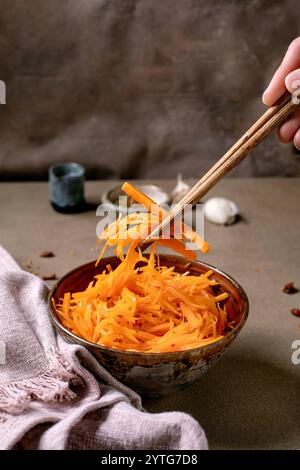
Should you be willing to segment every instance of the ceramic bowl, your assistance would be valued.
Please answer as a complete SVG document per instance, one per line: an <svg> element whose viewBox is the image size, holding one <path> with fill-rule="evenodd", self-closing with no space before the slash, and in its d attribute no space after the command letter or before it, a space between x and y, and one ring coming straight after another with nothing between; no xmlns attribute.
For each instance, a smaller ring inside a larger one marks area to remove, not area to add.
<svg viewBox="0 0 300 470"><path fill-rule="evenodd" d="M113 210L122 214L133 213L137 211L136 205L127 207L126 203L122 205L122 201L125 202L126 200L126 196L122 190L122 184L116 187L101 195L101 200L102 204L109 209ZM161 206L170 203L171 196L162 188L158 186L151 184L136 184L136 187ZM141 205L139 210L144 210ZM118 198L123 197L123 200ZM145 212L147 210L144 208Z"/></svg>
<svg viewBox="0 0 300 470"><path fill-rule="evenodd" d="M115 257L103 258L96 269L94 261L78 267L61 278L54 286L50 293L49 300L49 307L51 319L56 329L68 342L77 343L87 348L108 371L120 381L144 396L153 398L166 395L190 385L212 366L217 362L239 333L244 325L248 315L248 299L242 287L228 275L220 270L205 263L195 261L187 264L187 260L181 257L170 255L160 255L161 265L176 267L176 271L182 273L188 270L192 275L199 275L211 269L214 273L212 277L221 284L217 289L217 294L226 291L230 294L226 306L230 320L234 320L236 326L226 333L224 337L210 344L196 348L178 352L162 353L148 353L118 350L92 343L77 336L64 327L57 317L52 305L52 299L56 304L65 292L74 292L84 290L95 275L105 268L106 264L110 264L114 269L120 261Z"/></svg>

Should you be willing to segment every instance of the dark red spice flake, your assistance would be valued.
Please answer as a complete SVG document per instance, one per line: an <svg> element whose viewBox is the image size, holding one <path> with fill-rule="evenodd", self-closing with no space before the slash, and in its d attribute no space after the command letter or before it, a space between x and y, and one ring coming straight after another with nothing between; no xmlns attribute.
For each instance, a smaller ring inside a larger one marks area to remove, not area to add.
<svg viewBox="0 0 300 470"><path fill-rule="evenodd" d="M291 311L292 314L297 317L300 317L300 309L296 308L293 308Z"/></svg>
<svg viewBox="0 0 300 470"><path fill-rule="evenodd" d="M282 290L284 293L291 294L298 292L298 289L295 287L293 282L292 282L285 284L285 285Z"/></svg>
<svg viewBox="0 0 300 470"><path fill-rule="evenodd" d="M43 251L40 255L40 257L45 258L46 258L54 257L56 255L52 252L54 251L45 250L47 251Z"/></svg>
<svg viewBox="0 0 300 470"><path fill-rule="evenodd" d="M55 273L52 273L44 275L42 277L43 280L56 280L57 278L56 274Z"/></svg>

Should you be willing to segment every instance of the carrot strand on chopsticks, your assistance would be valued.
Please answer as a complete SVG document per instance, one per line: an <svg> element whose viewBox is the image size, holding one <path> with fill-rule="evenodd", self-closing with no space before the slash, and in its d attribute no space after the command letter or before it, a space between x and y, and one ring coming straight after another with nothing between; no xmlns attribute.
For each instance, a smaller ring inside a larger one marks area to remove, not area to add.
<svg viewBox="0 0 300 470"><path fill-rule="evenodd" d="M157 214L157 227L168 214L169 213L157 204L150 198L133 185L127 182L125 182L122 187L123 191L136 202L142 205L146 208L149 213ZM208 243L194 231L190 227L183 223L182 228L183 235L186 239L191 241L195 243L203 253L207 253L210 248Z"/></svg>

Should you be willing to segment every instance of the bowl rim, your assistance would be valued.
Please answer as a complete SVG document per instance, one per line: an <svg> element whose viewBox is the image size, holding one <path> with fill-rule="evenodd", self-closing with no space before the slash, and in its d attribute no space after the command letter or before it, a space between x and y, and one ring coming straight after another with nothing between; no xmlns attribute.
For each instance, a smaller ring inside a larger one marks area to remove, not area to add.
<svg viewBox="0 0 300 470"><path fill-rule="evenodd" d="M59 321L53 310L52 299L55 291L63 280L77 270L93 263L96 263L96 259L83 264L71 270L64 275L54 284L49 293L48 298L48 313L53 324L60 330L67 335L72 337L77 343L81 343L88 348L95 348L105 352L120 353L127 355L142 357L156 357L156 358L169 356L173 358L179 355L199 352L201 350L205 350L207 351L219 345L226 340L229 342L238 334L244 325L249 315L249 302L247 294L239 283L227 273L205 262L198 260L189 261L190 264L198 264L209 270L212 270L224 277L236 288L243 301L244 309L242 318L236 326L224 336L218 340L212 342L195 348L187 349L178 351L160 352L146 352L130 350L124 350L116 348L107 347L87 340L73 333ZM177 260L187 260L182 256L170 255L166 253L159 253L160 259L165 257ZM117 256L111 256L102 259L101 261L106 260L104 259L111 260Z"/></svg>

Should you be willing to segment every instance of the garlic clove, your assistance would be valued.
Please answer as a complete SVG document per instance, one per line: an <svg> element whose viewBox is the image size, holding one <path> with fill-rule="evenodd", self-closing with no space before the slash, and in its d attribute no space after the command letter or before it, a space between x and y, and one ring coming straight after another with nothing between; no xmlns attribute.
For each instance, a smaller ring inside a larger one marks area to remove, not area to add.
<svg viewBox="0 0 300 470"><path fill-rule="evenodd" d="M221 225L230 225L234 223L239 212L237 205L232 201L225 198L215 197L210 199L205 203L204 208L204 213L207 220L213 223Z"/></svg>

